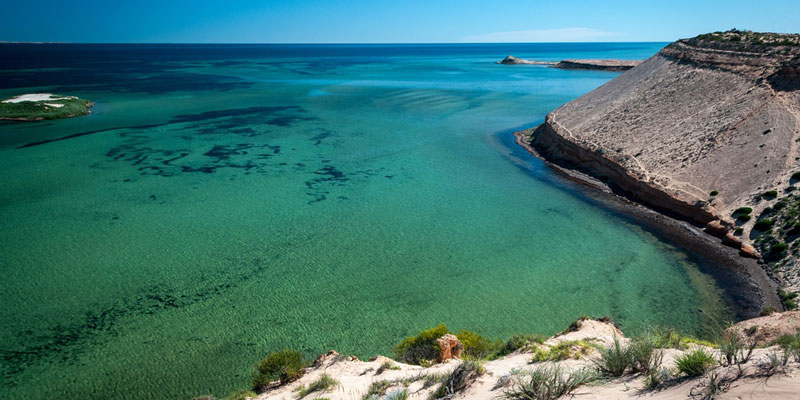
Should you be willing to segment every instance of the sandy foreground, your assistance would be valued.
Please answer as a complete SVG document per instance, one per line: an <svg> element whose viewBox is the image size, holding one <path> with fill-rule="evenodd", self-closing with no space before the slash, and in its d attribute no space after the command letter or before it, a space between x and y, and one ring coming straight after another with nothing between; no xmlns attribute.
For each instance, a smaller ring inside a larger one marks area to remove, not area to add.
<svg viewBox="0 0 800 400"><path fill-rule="evenodd" d="M676 378L659 389L652 390L645 387L643 374L626 374L619 378L601 380L582 387L566 398L598 400L605 399L696 399L709 398L709 377L714 374L723 382L713 399L800 399L800 362L792 359L776 370L768 371L770 357L784 354L777 345L755 350L749 362L743 365L740 373L736 366L725 367L717 364L704 376L696 378ZM331 351L316 360L313 367L298 381L261 394L256 399L366 399L370 387L374 382L388 381L388 387L378 399L388 399L405 389L409 399L429 399L441 384L426 382L426 376L440 376L452 373L463 361L453 359L429 368L398 363L382 356L366 362ZM592 359L598 355L594 352L557 362L531 363L532 351L515 352L503 358L483 363L485 372L464 389L446 398L455 399L503 399L518 381L525 380L525 372L543 365L560 365L566 372L592 367ZM625 343L629 341L612 323L585 319L576 331L551 337L544 345L552 346L565 341L587 340L606 346L611 344L615 335ZM800 312L780 314L750 321L750 326L755 323L762 323L768 332L800 331ZM720 358L720 351L691 343L686 350L665 349L662 366L675 371L675 358L701 347ZM337 386L325 392L312 392L301 398L298 391L319 379L325 373L339 382Z"/></svg>

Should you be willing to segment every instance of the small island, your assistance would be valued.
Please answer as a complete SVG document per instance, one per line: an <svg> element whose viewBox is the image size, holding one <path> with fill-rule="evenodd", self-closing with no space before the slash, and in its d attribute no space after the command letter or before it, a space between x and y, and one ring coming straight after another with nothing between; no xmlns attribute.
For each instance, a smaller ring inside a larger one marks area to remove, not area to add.
<svg viewBox="0 0 800 400"><path fill-rule="evenodd" d="M90 113L90 109L95 103L73 96L65 96L46 93L37 93L35 94L26 94L7 99L0 102L0 120L24 121L26 122L67 118L86 115Z"/></svg>

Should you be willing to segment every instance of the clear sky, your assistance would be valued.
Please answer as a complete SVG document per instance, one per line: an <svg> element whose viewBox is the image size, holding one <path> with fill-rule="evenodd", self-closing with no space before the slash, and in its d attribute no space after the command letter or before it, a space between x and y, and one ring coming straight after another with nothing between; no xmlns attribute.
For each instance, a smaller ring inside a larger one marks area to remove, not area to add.
<svg viewBox="0 0 800 400"><path fill-rule="evenodd" d="M130 42L257 43L391 43L620 41L669 41L702 33L733 28L780 32L800 33L800 0L728 1L678 0L663 1L501 0L374 0L286 0L282 1L224 0L105 0L51 1L28 0L8 2L0 13L0 40L11 41Z"/></svg>

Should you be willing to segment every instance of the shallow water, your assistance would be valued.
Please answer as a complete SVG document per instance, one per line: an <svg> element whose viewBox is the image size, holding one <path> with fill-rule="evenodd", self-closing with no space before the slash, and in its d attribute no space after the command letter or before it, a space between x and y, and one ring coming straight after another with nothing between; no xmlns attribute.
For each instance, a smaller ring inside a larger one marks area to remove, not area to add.
<svg viewBox="0 0 800 400"><path fill-rule="evenodd" d="M708 334L733 316L720 291L692 257L582 197L580 192L514 145L510 130L536 125L547 112L615 77L614 73L493 64L507 55L546 60L569 58L646 58L664 44L267 46L0 45L0 98L33 91L77 95L98 102L91 116L51 122L0 124L0 233L2 380L0 398L186 398L205 393L221 395L248 384L252 365L268 352L292 346L311 356L332 349L362 357L390 353L392 345L413 332L444 321L453 331L467 328L501 339L517 332L556 333L580 315L609 315L630 333L650 324L668 324L697 335Z"/></svg>

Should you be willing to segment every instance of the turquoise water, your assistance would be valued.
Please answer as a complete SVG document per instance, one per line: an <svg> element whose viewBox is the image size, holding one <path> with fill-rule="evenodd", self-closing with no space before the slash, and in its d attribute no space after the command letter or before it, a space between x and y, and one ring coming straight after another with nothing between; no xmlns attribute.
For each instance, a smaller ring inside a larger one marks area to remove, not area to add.
<svg viewBox="0 0 800 400"><path fill-rule="evenodd" d="M545 60L568 58L646 58L664 44L556 44L548 45L308 46L236 46L0 45L0 97L48 91L79 96L98 102L91 116L50 122L0 124L0 231L2 380L0 398L77 398L186 399L206 392L221 395L248 385L252 364L269 352L291 346L311 356L332 349L362 357L388 353L401 338L442 321L455 331L466 328L501 339L519 331L553 334L581 315L609 315L630 333L648 324L668 324L694 334L708 333L733 316L721 293L694 258L582 197L580 192L513 144L511 130L535 125L549 111L615 77L614 73L493 64L507 54Z"/></svg>

